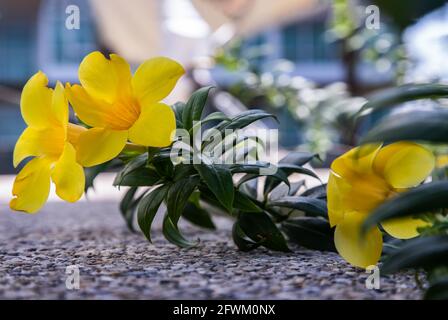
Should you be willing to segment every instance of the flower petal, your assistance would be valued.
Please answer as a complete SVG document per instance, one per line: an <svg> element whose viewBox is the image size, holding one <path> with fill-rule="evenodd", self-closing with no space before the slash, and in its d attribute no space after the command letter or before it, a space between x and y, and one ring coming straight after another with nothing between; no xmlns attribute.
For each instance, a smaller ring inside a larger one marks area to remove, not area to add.
<svg viewBox="0 0 448 320"><path fill-rule="evenodd" d="M77 158L78 163L85 167L94 166L109 161L118 155L122 150L126 144L128 133L127 131L115 131L102 128L92 128L80 134L78 140L76 148Z"/></svg>
<svg viewBox="0 0 448 320"><path fill-rule="evenodd" d="M63 130L66 131L69 115L68 102L65 94L65 90L62 84L58 81L56 84L52 98L52 112L53 116L58 123L62 126Z"/></svg>
<svg viewBox="0 0 448 320"><path fill-rule="evenodd" d="M51 173L51 177L56 186L56 194L61 198L69 202L74 202L80 199L84 191L85 181L84 171L81 165L76 162L76 152L74 147L70 143L66 143L62 155L56 163Z"/></svg>
<svg viewBox="0 0 448 320"><path fill-rule="evenodd" d="M161 103L157 103L149 106L143 106L142 111L138 119L130 129L129 132L129 138L132 142L146 146L161 147L169 146L172 143L171 136L176 128L176 122L174 113L168 105Z"/></svg>
<svg viewBox="0 0 448 320"><path fill-rule="evenodd" d="M332 172L330 172L327 187L327 201L329 221L332 228L344 219L344 214L347 210L345 204L343 200L343 195L346 191L345 185L343 179Z"/></svg>
<svg viewBox="0 0 448 320"><path fill-rule="evenodd" d="M68 83L66 86L66 93L69 100L77 116L85 123L90 126L95 127L104 127L107 125L106 120L107 113L110 111L110 105L106 104L106 103L99 100L95 100L91 97L88 94L84 88L78 85L70 86Z"/></svg>
<svg viewBox="0 0 448 320"><path fill-rule="evenodd" d="M381 149L376 156L374 163L374 169L378 174L383 176L388 183L395 188L409 188L417 185L425 180L435 167L435 157L432 152L422 146L412 142L398 142L389 145Z"/></svg>
<svg viewBox="0 0 448 320"><path fill-rule="evenodd" d="M425 221L420 219L416 219L412 217L404 217L402 218L396 218L387 220L382 222L381 224L385 231L392 236L399 239L408 239L413 238L419 235L417 228L422 227L428 226L430 224Z"/></svg>
<svg viewBox="0 0 448 320"><path fill-rule="evenodd" d="M134 94L142 105L148 105L159 101L163 99L172 91L178 80L185 72L182 66L175 61L164 57L158 57L146 61L139 66L132 79L132 86Z"/></svg>
<svg viewBox="0 0 448 320"><path fill-rule="evenodd" d="M53 90L47 87L48 81L47 76L42 72L40 71L32 76L25 85L22 91L21 100L20 104L22 116L27 125L36 128L42 128L50 126L54 120L51 108L52 108L52 102Z"/></svg>
<svg viewBox="0 0 448 320"><path fill-rule="evenodd" d="M346 261L355 266L365 268L371 265L376 265L380 258L382 250L382 235L380 231L377 227L372 228L363 239L360 234L361 225L367 215L357 212L351 212L346 214L343 222L338 224L336 227L334 238L337 251Z"/></svg>
<svg viewBox="0 0 448 320"><path fill-rule="evenodd" d="M337 174L344 178L348 178L355 173L359 174L370 173L372 172L372 165L376 155L382 144L368 144L358 147L354 148L344 154L332 162L331 169Z"/></svg>
<svg viewBox="0 0 448 320"><path fill-rule="evenodd" d="M57 127L42 129L36 129L32 127L28 127L23 132L16 143L14 150L13 163L15 168L18 164L26 158L32 156L46 156L50 159L56 159L61 154L64 142L64 132L62 127Z"/></svg>
<svg viewBox="0 0 448 320"><path fill-rule="evenodd" d="M124 59L114 54L110 55L110 59L107 59L102 53L95 51L86 56L81 63L79 69L79 78L82 85L87 92L92 98L105 101L112 104L123 91L130 93L130 88L131 74L130 67Z"/></svg>
<svg viewBox="0 0 448 320"><path fill-rule="evenodd" d="M34 213L41 209L45 203L48 197L50 189L50 161L45 158L34 158L26 164L16 177L14 183L12 193L14 197L10 202L10 208L19 211L24 211L28 213Z"/></svg>

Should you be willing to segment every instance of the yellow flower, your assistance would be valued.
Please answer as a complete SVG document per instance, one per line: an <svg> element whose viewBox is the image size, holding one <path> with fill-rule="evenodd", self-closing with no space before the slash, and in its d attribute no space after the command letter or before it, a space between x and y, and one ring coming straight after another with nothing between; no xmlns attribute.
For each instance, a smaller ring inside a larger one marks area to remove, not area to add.
<svg viewBox="0 0 448 320"><path fill-rule="evenodd" d="M82 166L76 162L75 146L79 135L86 129L68 122L68 102L65 95L63 85L58 82L54 90L47 87L48 80L44 73L38 72L28 80L22 91L21 102L21 113L28 127L24 131L19 138L14 149L13 161L15 167L26 158L33 157L23 168L15 179L12 192L14 197L10 202L11 209L33 213L39 210L45 203L48 197L51 179L55 184L57 196L67 201L75 202L82 196L85 183L85 178Z"/></svg>
<svg viewBox="0 0 448 320"><path fill-rule="evenodd" d="M438 168L444 168L448 166L448 155L439 155L438 157L437 155L436 166Z"/></svg>
<svg viewBox="0 0 448 320"><path fill-rule="evenodd" d="M335 245L340 255L347 261L353 265L364 268L377 263L381 255L382 249L382 235L378 227L372 228L363 239L360 235L360 226L370 212L389 198L419 184L425 180L434 168L435 164L435 157L429 150L417 144L410 142L397 142L384 147L372 144L353 149L335 160L332 164L327 190L328 202L328 211L331 226L336 226L335 233ZM401 239L409 239L418 235L417 228L426 224L423 220L411 218L399 218L389 220L382 223L383 229L393 237Z"/></svg>
<svg viewBox="0 0 448 320"><path fill-rule="evenodd" d="M128 63L118 55L111 54L110 59L106 59L100 52L93 52L85 57L79 68L79 77L81 85L66 86L68 98L78 117L92 128L81 134L77 147L78 161L84 166L92 166L110 160L119 154L125 145L128 139L134 143L145 146L162 147L170 145L171 141L171 134L176 128L175 114L169 106L160 102L171 92L179 78L184 74L184 70L180 64L168 58L160 57L148 60L141 64L133 76Z"/></svg>

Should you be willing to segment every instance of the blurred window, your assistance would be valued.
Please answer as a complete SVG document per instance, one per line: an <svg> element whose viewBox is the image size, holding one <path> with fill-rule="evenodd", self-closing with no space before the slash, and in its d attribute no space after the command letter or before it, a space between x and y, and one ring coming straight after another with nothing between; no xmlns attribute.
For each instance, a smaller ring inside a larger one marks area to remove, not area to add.
<svg viewBox="0 0 448 320"><path fill-rule="evenodd" d="M282 41L284 57L289 60L296 62L325 62L337 60L338 51L335 43L328 42L325 38L326 27L324 22L318 21L314 21L312 22L298 23L286 26L282 30Z"/></svg>
<svg viewBox="0 0 448 320"><path fill-rule="evenodd" d="M87 0L45 0L42 4L39 19L38 45L39 59L39 67L46 71L51 79L59 79L65 81L74 81L77 77L77 69L78 65L84 56L90 52L98 48L94 23L90 7ZM80 28L71 30L66 28L66 21L69 16L66 12L66 8L71 5L75 5L79 8L80 16Z"/></svg>

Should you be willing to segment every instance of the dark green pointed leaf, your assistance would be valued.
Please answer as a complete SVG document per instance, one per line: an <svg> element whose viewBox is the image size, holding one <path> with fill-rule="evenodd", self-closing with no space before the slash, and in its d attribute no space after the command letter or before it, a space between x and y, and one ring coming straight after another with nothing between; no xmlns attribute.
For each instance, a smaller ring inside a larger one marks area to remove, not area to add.
<svg viewBox="0 0 448 320"><path fill-rule="evenodd" d="M302 174L310 176L315 178L319 180L320 182L320 178L311 170L297 165L285 163L279 163L278 166L277 174L285 175L287 177L294 173ZM266 195L279 185L281 181L278 181L280 180L274 178L274 175L269 175L266 179L264 187L264 194Z"/></svg>
<svg viewBox="0 0 448 320"><path fill-rule="evenodd" d="M219 121L230 121L230 120L224 113L220 112L215 112L208 115L203 119L197 122L193 126L190 130L190 135L193 131L194 133L196 129L210 122Z"/></svg>
<svg viewBox="0 0 448 320"><path fill-rule="evenodd" d="M381 269L381 273L393 273L403 269L414 268L431 268L441 266L448 266L448 235L441 235L439 236L423 237L410 240L401 249L397 251L385 260Z"/></svg>
<svg viewBox="0 0 448 320"><path fill-rule="evenodd" d="M183 128L182 116L184 108L185 108L185 103L181 102L176 102L175 104L171 106L175 114L176 122L176 127L179 128Z"/></svg>
<svg viewBox="0 0 448 320"><path fill-rule="evenodd" d="M193 165L200 175L202 179L207 186L220 202L227 210L228 212L232 212L232 209L234 197L234 189L232 176L230 170L226 167L222 165L218 165L201 163Z"/></svg>
<svg viewBox="0 0 448 320"><path fill-rule="evenodd" d="M163 153L158 155L153 159L152 164L156 170L159 175L163 177L172 177L173 175L174 170L174 166L170 158L170 154Z"/></svg>
<svg viewBox="0 0 448 320"><path fill-rule="evenodd" d="M334 229L332 229L327 221L319 218L307 217L301 217L292 220L288 220L282 223L282 228L290 239L296 243L309 249L325 251L336 251L334 244Z"/></svg>
<svg viewBox="0 0 448 320"><path fill-rule="evenodd" d="M244 233L238 223L239 222L235 222L232 229L232 235L234 242L238 248L240 250L246 252L250 251L260 246L260 244L258 244L249 239Z"/></svg>
<svg viewBox="0 0 448 320"><path fill-rule="evenodd" d="M254 109L243 112L231 119L230 123L224 126L225 127L220 130L223 132L227 129L234 130L243 128L254 122L262 119L271 117L277 120L277 118L273 115L262 110Z"/></svg>
<svg viewBox="0 0 448 320"><path fill-rule="evenodd" d="M290 152L290 153L279 161L279 163L292 164L298 166L302 166L308 163L313 159L315 158L319 159L319 155L314 153L304 152Z"/></svg>
<svg viewBox="0 0 448 320"><path fill-rule="evenodd" d="M422 141L437 143L448 143L448 110L443 110L437 109L435 110L419 111L404 113L397 115L392 115L387 117L366 134L361 140L361 144L372 142L386 142L386 143L405 140Z"/></svg>
<svg viewBox="0 0 448 320"><path fill-rule="evenodd" d="M162 230L165 237L168 241L180 247L187 248L193 247L194 246L198 244L188 240L182 235L178 229L177 225L173 223L168 214L166 214L163 222L163 226Z"/></svg>
<svg viewBox="0 0 448 320"><path fill-rule="evenodd" d="M145 167L141 167L134 170L130 173L121 178L119 185L122 186L128 186L132 187L141 186L151 186L155 185L159 182L161 178L159 174L153 169Z"/></svg>
<svg viewBox="0 0 448 320"><path fill-rule="evenodd" d="M138 189L137 187L131 187L133 188L129 188L120 202L120 211L126 223L129 230L133 232L135 231L133 223L134 221L134 214L137 204L138 206L138 200L137 202L134 198L136 193Z"/></svg>
<svg viewBox="0 0 448 320"><path fill-rule="evenodd" d="M263 162L257 161L259 162L248 164L233 164L230 168L232 174L241 173L249 173L258 174L260 173L260 169L265 169L269 167L269 163Z"/></svg>
<svg viewBox="0 0 448 320"><path fill-rule="evenodd" d="M132 172L136 170L145 166L146 166L148 159L148 155L149 154L145 153L134 158L127 163L124 167L116 176L113 183L114 186L120 186L124 178L128 175L132 174Z"/></svg>
<svg viewBox="0 0 448 320"><path fill-rule="evenodd" d="M206 103L208 97L209 91L214 87L205 87L201 88L193 93L186 104L183 110L182 119L183 124L185 129L189 130L193 126L193 122L201 120L202 113Z"/></svg>
<svg viewBox="0 0 448 320"><path fill-rule="evenodd" d="M328 217L327 210L327 205L325 201L319 199L297 196L289 196L270 202L269 201L269 206L287 207L288 208L299 210L304 212L308 215L315 216L320 216L326 218Z"/></svg>
<svg viewBox="0 0 448 320"><path fill-rule="evenodd" d="M235 190L235 196L233 205L236 209L248 212L258 212L262 211L260 207L259 207L247 196L241 192L237 190L236 192Z"/></svg>
<svg viewBox="0 0 448 320"><path fill-rule="evenodd" d="M169 217L174 224L178 224L177 223L183 211L188 200L200 182L199 176L194 176L192 177L186 178L175 182L171 185L168 192L166 196L167 209Z"/></svg>
<svg viewBox="0 0 448 320"><path fill-rule="evenodd" d="M437 209L448 208L448 181L437 181L421 185L403 193L401 193L390 200L382 204L371 213L363 224L363 232L383 221L388 219L409 216L414 216L422 213L426 213Z"/></svg>
<svg viewBox="0 0 448 320"><path fill-rule="evenodd" d="M309 189L308 189L302 193L301 192L301 196L314 198L321 199L326 199L327 195L327 184L322 184Z"/></svg>
<svg viewBox="0 0 448 320"><path fill-rule="evenodd" d="M448 86L439 84L409 84L385 90L372 97L359 111L360 114L368 110L376 111L381 109L393 107L404 102L422 99L435 99L448 97Z"/></svg>
<svg viewBox="0 0 448 320"><path fill-rule="evenodd" d="M158 209L166 195L169 189L169 185L162 185L153 190L148 194L143 197L138 206L137 213L137 218L140 228L144 234L147 239L151 242L151 235L150 237L151 226Z"/></svg>
<svg viewBox="0 0 448 320"><path fill-rule="evenodd" d="M279 163L278 168L285 172L288 176L294 173L297 173L307 175L315 178L320 181L320 178L310 169L308 169L298 165L283 163Z"/></svg>
<svg viewBox="0 0 448 320"><path fill-rule="evenodd" d="M238 223L244 233L253 241L269 249L277 251L289 252L290 251L283 235L268 215L264 212L246 212L242 211L238 216Z"/></svg>
<svg viewBox="0 0 448 320"><path fill-rule="evenodd" d="M292 196L296 194L301 187L305 185L305 180L300 180L300 181L293 183L290 184L290 188L285 184L281 184L272 190L269 197L270 201L274 201L287 196Z"/></svg>
<svg viewBox="0 0 448 320"><path fill-rule="evenodd" d="M173 176L173 180L176 181L186 178L195 174L197 174L197 173L193 166L189 164L181 164L183 163L176 165L174 168Z"/></svg>
<svg viewBox="0 0 448 320"><path fill-rule="evenodd" d="M212 230L215 230L216 228L208 212L202 208L197 206L191 202L188 202L185 207L182 213L182 217L189 221L190 222L200 227Z"/></svg>

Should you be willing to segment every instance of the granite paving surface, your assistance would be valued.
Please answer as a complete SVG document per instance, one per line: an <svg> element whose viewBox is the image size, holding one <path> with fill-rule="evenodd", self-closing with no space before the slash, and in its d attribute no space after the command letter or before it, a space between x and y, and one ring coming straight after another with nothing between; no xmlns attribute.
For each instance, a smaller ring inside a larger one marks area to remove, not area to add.
<svg viewBox="0 0 448 320"><path fill-rule="evenodd" d="M324 253L296 247L292 253L276 253L261 249L246 253L238 251L231 239L230 224L224 218L215 219L219 230L215 232L201 230L183 223L181 227L186 237L202 239L195 249L180 249L166 242L161 233L159 220L153 230L154 244L148 243L141 234L134 234L127 230L118 210L118 201L85 201L72 204L49 202L43 211L35 215L11 212L4 203L0 208L0 299L7 299L322 299L419 299L422 293L416 286L413 274L403 274L381 277L381 290L368 290L365 286L365 280L368 274L347 264L335 253ZM80 290L68 290L66 286L66 267L76 264L80 273Z"/></svg>

